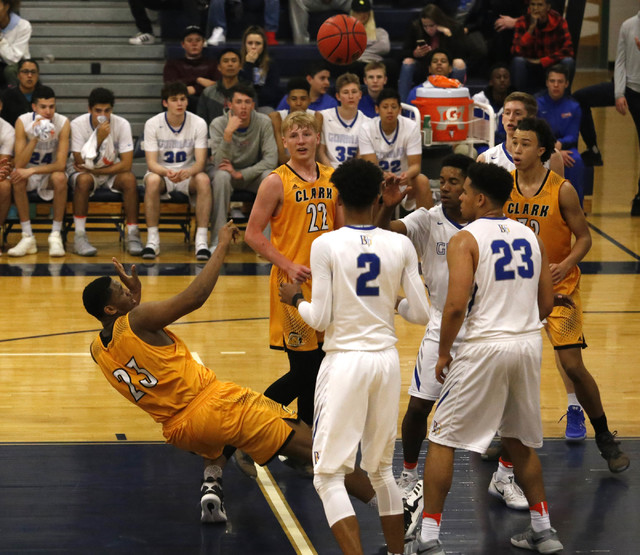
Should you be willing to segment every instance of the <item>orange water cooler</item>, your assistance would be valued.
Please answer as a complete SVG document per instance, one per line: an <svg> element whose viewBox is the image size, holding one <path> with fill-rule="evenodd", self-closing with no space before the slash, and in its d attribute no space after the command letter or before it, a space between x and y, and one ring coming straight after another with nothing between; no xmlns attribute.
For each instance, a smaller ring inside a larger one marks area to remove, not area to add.
<svg viewBox="0 0 640 555"><path fill-rule="evenodd" d="M430 116L432 137L433 142L448 142L463 141L467 139L469 134L469 123L471 119L473 102L467 88L451 88L419 87L416 92L416 99L411 102L419 109L421 116L420 120L424 121L425 116Z"/></svg>

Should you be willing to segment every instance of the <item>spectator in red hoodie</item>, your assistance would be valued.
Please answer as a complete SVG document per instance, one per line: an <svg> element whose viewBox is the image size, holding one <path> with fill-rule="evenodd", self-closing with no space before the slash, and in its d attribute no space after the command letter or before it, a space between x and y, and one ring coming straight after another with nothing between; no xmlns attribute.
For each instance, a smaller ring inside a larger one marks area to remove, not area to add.
<svg viewBox="0 0 640 555"><path fill-rule="evenodd" d="M534 93L543 88L545 83L545 69L560 62L568 68L570 81L572 81L575 70L574 51L567 23L558 12L552 10L550 0L530 0L528 13L516 21L513 44L511 51L514 57L511 66L511 78L516 90L525 92Z"/></svg>

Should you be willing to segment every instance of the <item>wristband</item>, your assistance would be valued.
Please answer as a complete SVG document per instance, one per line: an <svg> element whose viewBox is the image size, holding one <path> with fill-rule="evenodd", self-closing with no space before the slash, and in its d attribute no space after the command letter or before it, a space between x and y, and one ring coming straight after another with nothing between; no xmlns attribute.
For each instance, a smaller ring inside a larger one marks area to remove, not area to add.
<svg viewBox="0 0 640 555"><path fill-rule="evenodd" d="M297 293L292 297L292 301L291 302L293 306L297 308L298 302L299 301L304 301L304 297L302 293Z"/></svg>

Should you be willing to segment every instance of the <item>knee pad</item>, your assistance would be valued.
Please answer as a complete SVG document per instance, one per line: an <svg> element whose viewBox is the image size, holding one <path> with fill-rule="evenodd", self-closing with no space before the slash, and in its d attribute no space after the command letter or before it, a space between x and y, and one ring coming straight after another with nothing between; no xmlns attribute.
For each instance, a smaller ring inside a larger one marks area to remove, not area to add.
<svg viewBox="0 0 640 555"><path fill-rule="evenodd" d="M322 502L327 520L330 527L339 521L350 516L355 516L355 512L352 505L345 487L344 481L345 477L344 473L332 474L326 474L323 473L314 475L313 484Z"/></svg>
<svg viewBox="0 0 640 555"><path fill-rule="evenodd" d="M380 516L384 516L402 514L404 510L402 500L402 495L395 481L392 471L391 465L381 466L376 472L368 473L372 486L376 493L378 504L378 509Z"/></svg>

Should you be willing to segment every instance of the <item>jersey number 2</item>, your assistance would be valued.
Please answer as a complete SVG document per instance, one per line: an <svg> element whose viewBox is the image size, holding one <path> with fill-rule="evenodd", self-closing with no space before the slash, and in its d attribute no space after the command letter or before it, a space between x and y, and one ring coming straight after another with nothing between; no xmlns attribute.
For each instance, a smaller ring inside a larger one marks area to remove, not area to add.
<svg viewBox="0 0 640 555"><path fill-rule="evenodd" d="M515 271L507 268L513 260L513 253L516 252L520 254L520 258L524 265L517 265L516 269L520 277L527 279L532 278L534 271L533 262L531 258L532 252L531 246L526 239L520 238L514 240L511 245L503 240L494 240L491 244L492 253L497 254L502 253L502 256L495 261L495 275L496 281L509 280L515 279Z"/></svg>
<svg viewBox="0 0 640 555"><path fill-rule="evenodd" d="M130 361L126 364L126 368L134 371L136 375L141 374L147 377L139 380L138 384L146 388L152 388L157 385L158 381L148 370L139 367L133 356ZM133 385L130 374L127 370L120 368L113 372L114 377L120 382L124 382L128 387L132 396L137 403L146 393L138 389Z"/></svg>
<svg viewBox="0 0 640 555"><path fill-rule="evenodd" d="M367 268L367 270L358 276L356 284L356 292L358 296L379 296L379 287L368 284L374 280L380 275L380 259L376 254L370 253L361 253L357 259L357 268Z"/></svg>

